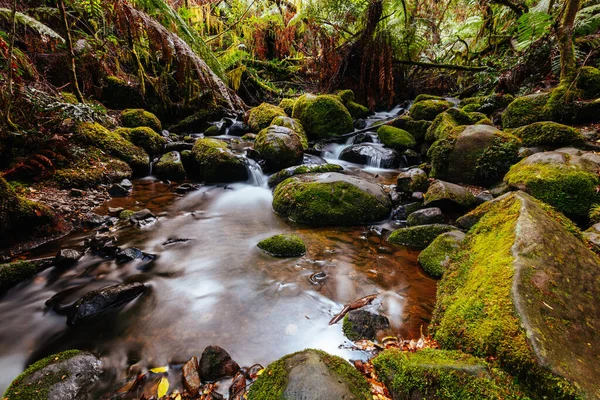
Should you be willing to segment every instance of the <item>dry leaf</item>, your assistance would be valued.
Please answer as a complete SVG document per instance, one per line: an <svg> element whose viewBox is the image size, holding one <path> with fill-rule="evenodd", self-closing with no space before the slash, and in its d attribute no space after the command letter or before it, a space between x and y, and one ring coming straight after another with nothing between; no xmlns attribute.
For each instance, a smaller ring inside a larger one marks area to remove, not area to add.
<svg viewBox="0 0 600 400"><path fill-rule="evenodd" d="M158 385L157 395L159 399L160 398L164 397L167 393L169 389L169 382L167 378L163 377L162 377Z"/></svg>

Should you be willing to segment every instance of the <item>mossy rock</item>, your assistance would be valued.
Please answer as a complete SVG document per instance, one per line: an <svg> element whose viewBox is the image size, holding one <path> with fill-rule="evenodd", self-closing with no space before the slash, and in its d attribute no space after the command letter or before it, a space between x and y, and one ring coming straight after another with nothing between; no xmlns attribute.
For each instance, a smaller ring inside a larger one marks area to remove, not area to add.
<svg viewBox="0 0 600 400"><path fill-rule="evenodd" d="M259 152L264 160L266 160L268 169L275 171L292 166L300 164L303 159L303 147L298 134L293 130L281 126L273 125L261 131L256 138L254 146L255 150Z"/></svg>
<svg viewBox="0 0 600 400"><path fill-rule="evenodd" d="M253 132L259 132L266 128L270 126L272 122L276 117L283 116L287 116L286 112L282 108L266 103L262 103L262 104L250 110L248 114L248 124Z"/></svg>
<svg viewBox="0 0 600 400"><path fill-rule="evenodd" d="M38 271L37 265L31 262L25 261L16 261L16 262L5 264L0 264L0 294L2 294L9 289L24 281L31 279L37 275Z"/></svg>
<svg viewBox="0 0 600 400"><path fill-rule="evenodd" d="M515 128L541 121L547 120L544 109L548 100L549 96L547 93L540 93L517 98L512 102L509 105L502 116L502 125L504 129Z"/></svg>
<svg viewBox="0 0 600 400"><path fill-rule="evenodd" d="M174 125L170 126L168 130L173 133L183 134L184 133L197 133L204 132L215 121L221 120L223 118L229 116L229 111L225 108L213 105L209 105L199 110L193 114L185 118Z"/></svg>
<svg viewBox="0 0 600 400"><path fill-rule="evenodd" d="M182 160L188 176L209 183L228 183L248 180L248 174L245 163L242 157L238 156L229 150L225 142L215 139L210 139L206 138L197 140L192 151L191 158L187 167L186 160L182 155Z"/></svg>
<svg viewBox="0 0 600 400"><path fill-rule="evenodd" d="M369 116L370 115L370 111L367 107L353 101L351 101L344 103L344 104L352 117L354 119L365 118Z"/></svg>
<svg viewBox="0 0 600 400"><path fill-rule="evenodd" d="M492 367L483 360L461 352L430 349L424 349L413 353L392 349L381 353L372 361L377 375L383 379L394 400L432 399L439 400L455 400L476 399L499 400L524 400L528 398L520 387L516 386L512 377L498 368Z"/></svg>
<svg viewBox="0 0 600 400"><path fill-rule="evenodd" d="M279 116L281 117L277 117L272 121L271 126L281 126L292 130L298 137L302 145L304 150L308 150L308 139L305 131L299 120L293 119L294 118Z"/></svg>
<svg viewBox="0 0 600 400"><path fill-rule="evenodd" d="M102 89L101 101L108 107L114 109L139 108L145 105L144 99L139 89L127 83L125 80L115 76L109 76L104 79L104 83Z"/></svg>
<svg viewBox="0 0 600 400"><path fill-rule="evenodd" d="M218 136L221 134L221 130L220 129L217 125L213 124L212 124L208 126L208 127L203 133L205 137L209 137Z"/></svg>
<svg viewBox="0 0 600 400"><path fill-rule="evenodd" d="M305 94L298 99L294 107L293 118L298 119L304 127L308 137L311 140L316 140L343 135L351 132L354 130L352 117L346 108L336 96L328 95L323 95L317 96L310 94Z"/></svg>
<svg viewBox="0 0 600 400"><path fill-rule="evenodd" d="M280 234L261 241L257 245L258 248L275 257L287 258L292 257L299 257L306 254L307 248L303 241L299 236L292 234Z"/></svg>
<svg viewBox="0 0 600 400"><path fill-rule="evenodd" d="M424 196L425 200L424 205L430 207L438 207L444 210L452 211L459 210L465 210L474 207L477 201L474 195L463 187L455 184L439 180L435 180L430 185Z"/></svg>
<svg viewBox="0 0 600 400"><path fill-rule="evenodd" d="M425 248L431 244L437 237L443 233L453 231L457 229L456 227L450 225L438 224L434 224L430 225L423 225L397 229L388 237L387 241L393 244L417 248Z"/></svg>
<svg viewBox="0 0 600 400"><path fill-rule="evenodd" d="M414 120L409 116L402 116L395 119L387 124L397 128L402 129L410 133L417 142L418 143L422 143L425 139L427 131L432 123L431 121L421 120Z"/></svg>
<svg viewBox="0 0 600 400"><path fill-rule="evenodd" d="M367 381L358 371L342 358L328 354L319 350L308 349L301 352L288 355L268 365L264 371L257 380L250 388L248 395L248 400L263 400L284 399L289 400L326 399L367 400L372 398Z"/></svg>
<svg viewBox="0 0 600 400"><path fill-rule="evenodd" d="M491 95L464 99L460 101L459 105L465 112L480 112L489 115L499 110L505 109L514 99L514 96L507 94L496 93Z"/></svg>
<svg viewBox="0 0 600 400"><path fill-rule="evenodd" d="M132 215L135 214L135 211L131 210L122 210L119 215L119 219L123 221L129 221Z"/></svg>
<svg viewBox="0 0 600 400"><path fill-rule="evenodd" d="M268 181L269 187L275 187L280 183L293 176L311 173L339 172L343 171L343 167L339 165L335 164L323 164L321 165L302 165L290 167L282 170L275 174L270 177Z"/></svg>
<svg viewBox="0 0 600 400"><path fill-rule="evenodd" d="M407 171L400 173L397 178L397 191L402 192L408 193L419 192L426 192L429 186L429 182L428 177L426 172L419 168L414 168Z"/></svg>
<svg viewBox="0 0 600 400"><path fill-rule="evenodd" d="M404 130L387 125L383 125L377 130L377 134L382 143L386 146L394 149L398 151L402 151L410 148L414 148L417 143L415 139L411 134Z"/></svg>
<svg viewBox="0 0 600 400"><path fill-rule="evenodd" d="M551 205L564 214L575 217L587 217L592 206L600 201L600 197L597 192L597 188L600 183L597 171L600 166L600 156L590 153L582 152L574 149L560 150L551 152L538 153L528 157L512 167L503 180L512 188L522 190Z"/></svg>
<svg viewBox="0 0 600 400"><path fill-rule="evenodd" d="M435 278L441 278L445 269L445 264L449 259L450 255L459 248L460 244L464 241L465 237L464 233L460 231L450 231L440 235L428 246L420 254L418 258L419 263L427 274Z"/></svg>
<svg viewBox="0 0 600 400"><path fill-rule="evenodd" d="M457 127L467 125L472 125L475 121L469 114L462 110L456 108L452 108L438 115L437 115L427 130L425 137L425 140L429 142L433 142L440 139L447 139Z"/></svg>
<svg viewBox="0 0 600 400"><path fill-rule="evenodd" d="M344 89L346 90L341 90L336 93L336 94L344 104L355 101L355 95L353 91L349 89Z"/></svg>
<svg viewBox="0 0 600 400"><path fill-rule="evenodd" d="M162 125L159 119L153 114L149 112L142 109L128 109L123 111L120 115L120 119L123 126L128 128L147 127L152 129L159 134L162 130Z"/></svg>
<svg viewBox="0 0 600 400"><path fill-rule="evenodd" d="M387 317L364 310L354 310L347 313L343 319L342 330L345 336L351 341L368 340L373 340L377 339L377 336L385 334L390 328L390 324Z"/></svg>
<svg viewBox="0 0 600 400"><path fill-rule="evenodd" d="M278 185L274 193L273 207L276 212L295 222L316 226L325 226L360 225L385 219L391 211L391 201L388 196L379 185L368 182L362 179L337 173L323 173L319 174L307 174L295 176L284 181Z"/></svg>
<svg viewBox="0 0 600 400"><path fill-rule="evenodd" d="M586 99L594 99L600 97L600 70L596 68L589 66L583 66L580 71L577 80L577 84L578 88L582 90Z"/></svg>
<svg viewBox="0 0 600 400"><path fill-rule="evenodd" d="M426 94L420 94L415 98L414 103L416 103L421 102L427 100L445 100L443 97L434 95Z"/></svg>
<svg viewBox="0 0 600 400"><path fill-rule="evenodd" d="M77 129L77 135L79 139L88 144L103 150L109 154L122 160L129 164L135 174L143 174L149 171L150 160L148 154L141 148L136 146L117 133L110 131L98 123L81 123Z"/></svg>
<svg viewBox="0 0 600 400"><path fill-rule="evenodd" d="M78 149L77 153L77 157L73 157L72 162L59 169L56 170L51 179L53 183L64 189L77 188L84 188L94 187L101 184L108 184L118 182L132 177L133 172L130 166L125 162L107 155L100 150L94 147L89 147L85 149Z"/></svg>
<svg viewBox="0 0 600 400"><path fill-rule="evenodd" d="M437 301L431 328L435 339L443 349L463 349L478 357L490 357L518 379L525 388L532 393L531 398L582 399L577 386L591 399L599 396L600 371L597 367L600 349L595 340L600 333L600 320L597 316L597 299L600 294L600 262L581 240L581 233L573 223L550 207L523 192L512 192L481 206L473 212L479 215L479 220L471 229L459 250L452 255L438 284Z"/></svg>
<svg viewBox="0 0 600 400"><path fill-rule="evenodd" d="M546 121L544 122L537 122L511 131L511 134L521 139L524 146L528 146L532 147L539 146L545 146L558 147L576 144L580 144L584 142L583 136L574 128L554 122Z"/></svg>
<svg viewBox="0 0 600 400"><path fill-rule="evenodd" d="M457 128L445 138L434 142L428 151L428 156L431 162L432 169L430 175L435 178L458 183L488 185L492 184L502 179L511 166L518 161L518 152L522 142L516 137L488 125L471 125Z"/></svg>
<svg viewBox="0 0 600 400"><path fill-rule="evenodd" d="M165 138L149 127L139 127L135 128L120 128L115 130L115 132L130 142L146 151L149 155L156 155L161 153L167 142Z"/></svg>
<svg viewBox="0 0 600 400"><path fill-rule="evenodd" d="M182 162L180 152L173 151L163 155L155 165L154 163L154 173L159 177L165 179L177 180L181 180L185 178L186 172Z"/></svg>
<svg viewBox="0 0 600 400"><path fill-rule="evenodd" d="M279 108L283 109L285 113L290 117L293 113L293 109L296 103L297 99L293 98L284 98L286 99L282 99L278 106Z"/></svg>
<svg viewBox="0 0 600 400"><path fill-rule="evenodd" d="M410 110L410 115L413 119L418 120L424 120L433 121L437 115L443 112L452 107L452 105L450 102L443 100L425 100L414 103L411 107Z"/></svg>
<svg viewBox="0 0 600 400"><path fill-rule="evenodd" d="M68 350L63 352L49 356L32 364L13 381L5 393L2 399L11 400L87 400L93 398L89 392L95 381L101 377L101 361L92 354L75 350Z"/></svg>

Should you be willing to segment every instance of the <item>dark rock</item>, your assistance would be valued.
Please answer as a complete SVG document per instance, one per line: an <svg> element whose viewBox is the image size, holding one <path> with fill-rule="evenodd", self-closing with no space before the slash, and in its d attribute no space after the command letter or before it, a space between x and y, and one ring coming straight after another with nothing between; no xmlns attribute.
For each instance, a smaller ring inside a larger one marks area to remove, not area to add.
<svg viewBox="0 0 600 400"><path fill-rule="evenodd" d="M303 157L303 164L306 165L320 165L327 164L327 161L321 157L311 154L307 154L306 152Z"/></svg>
<svg viewBox="0 0 600 400"><path fill-rule="evenodd" d="M194 145L193 143L177 142L173 142L171 143L167 143L165 147L165 151L167 152L176 151L181 152L186 150L190 151L192 150Z"/></svg>
<svg viewBox="0 0 600 400"><path fill-rule="evenodd" d="M311 173L339 172L343 171L343 167L336 164L323 164L319 165L304 165L294 166L284 169L273 175L269 178L268 183L269 187L274 187L285 180L293 176Z"/></svg>
<svg viewBox="0 0 600 400"><path fill-rule="evenodd" d="M137 282L135 283L114 285L91 291L79 299L75 303L68 312L67 317L67 325L74 326L82 321L86 320L97 315L102 312L112 308L118 307L127 303L133 300L146 291L146 286L141 283Z"/></svg>
<svg viewBox="0 0 600 400"><path fill-rule="evenodd" d="M183 194L191 192L200 189L201 185L195 184L186 183L179 186L175 189L176 193Z"/></svg>
<svg viewBox="0 0 600 400"><path fill-rule="evenodd" d="M464 210L475 206L476 202L475 196L463 187L459 185L437 180L430 184L430 186L425 196L425 201L424 205L438 207L444 210Z"/></svg>
<svg viewBox="0 0 600 400"><path fill-rule="evenodd" d="M352 142L354 144L369 143L373 143L373 138L371 133L365 132L367 133L360 133L355 136Z"/></svg>
<svg viewBox="0 0 600 400"><path fill-rule="evenodd" d="M111 236L103 235L96 235L96 236L86 239L86 245L89 246L93 254L98 255L102 257L114 257L119 248L116 246L115 241L117 239Z"/></svg>
<svg viewBox="0 0 600 400"><path fill-rule="evenodd" d="M241 122L235 122L229 127L228 131L228 135L240 137L249 132L250 132L250 128L246 125Z"/></svg>
<svg viewBox="0 0 600 400"><path fill-rule="evenodd" d="M85 191L79 189L73 188L72 188L70 192L70 196L76 198L80 198L84 197L85 193Z"/></svg>
<svg viewBox="0 0 600 400"><path fill-rule="evenodd" d="M489 192L488 191L484 191L484 192L479 193L476 197L477 204L482 204L488 201L489 201L493 200L494 196Z"/></svg>
<svg viewBox="0 0 600 400"><path fill-rule="evenodd" d="M199 365L197 357L193 356L183 365L182 370L182 378L183 384L186 390L193 394L197 394L201 386L201 382L198 370L199 370Z"/></svg>
<svg viewBox="0 0 600 400"><path fill-rule="evenodd" d="M72 249L61 249L57 254L55 258L55 263L56 267L61 268L66 268L71 266L77 263L77 261L83 257L82 253L76 250Z"/></svg>
<svg viewBox="0 0 600 400"><path fill-rule="evenodd" d="M358 164L382 168L398 168L401 164L401 156L394 150L382 147L383 146L367 143L362 144L352 145L341 152L339 159L342 160Z"/></svg>
<svg viewBox="0 0 600 400"><path fill-rule="evenodd" d="M130 193L130 191L124 187L118 184L113 184L109 189L108 191L111 197L116 198L123 197L127 197Z"/></svg>
<svg viewBox="0 0 600 400"><path fill-rule="evenodd" d="M116 259L118 263L126 263L137 259L142 260L152 260L157 256L150 254L146 253L137 248L128 248L126 249L120 249L116 254Z"/></svg>
<svg viewBox="0 0 600 400"><path fill-rule="evenodd" d="M423 202L425 197L423 192L413 192L411 195L411 199L421 202Z"/></svg>
<svg viewBox="0 0 600 400"><path fill-rule="evenodd" d="M405 165L409 166L413 166L418 165L421 163L421 156L414 150L410 149L406 149L401 155Z"/></svg>
<svg viewBox="0 0 600 400"><path fill-rule="evenodd" d="M427 191L429 184L428 177L426 172L419 168L413 168L409 170L400 173L397 178L397 190L400 192L412 193L413 192L423 192Z"/></svg>
<svg viewBox="0 0 600 400"><path fill-rule="evenodd" d="M208 346L204 351L201 357L199 365L199 373L202 380L206 382L212 382L227 377L233 377L240 369L239 365L237 364L225 350L217 346Z"/></svg>
<svg viewBox="0 0 600 400"><path fill-rule="evenodd" d="M354 125L355 129L360 130L365 129L367 126L367 124L365 120L361 118L358 118L354 123Z"/></svg>
<svg viewBox="0 0 600 400"><path fill-rule="evenodd" d="M151 211L147 209L142 210L134 213L129 217L131 222L138 226L143 226L150 225L156 222L157 218Z"/></svg>
<svg viewBox="0 0 600 400"><path fill-rule="evenodd" d="M387 317L369 312L364 310L355 310L350 312L344 317L343 324L343 331L346 337L352 341L356 341L364 339L372 340L376 339L377 332L391 328Z"/></svg>
<svg viewBox="0 0 600 400"><path fill-rule="evenodd" d="M407 221L408 226L427 225L435 224L444 222L444 217L440 208L435 207L418 210L412 213L408 216Z"/></svg>
<svg viewBox="0 0 600 400"><path fill-rule="evenodd" d="M94 228L102 225L106 222L107 218L106 216L102 216L92 212L88 212L90 213L85 214L83 220L84 225Z"/></svg>

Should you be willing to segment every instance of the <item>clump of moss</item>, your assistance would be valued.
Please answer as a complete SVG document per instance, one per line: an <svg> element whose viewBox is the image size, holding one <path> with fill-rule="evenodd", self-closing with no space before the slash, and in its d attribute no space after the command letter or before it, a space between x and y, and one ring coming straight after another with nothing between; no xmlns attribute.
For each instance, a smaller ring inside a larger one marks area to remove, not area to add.
<svg viewBox="0 0 600 400"><path fill-rule="evenodd" d="M370 111L367 107L353 101L352 101L345 103L345 105L350 114L354 119L365 118L370 115Z"/></svg>
<svg viewBox="0 0 600 400"><path fill-rule="evenodd" d="M383 125L377 130L377 134L382 143L386 146L394 149L400 151L415 147L417 143L415 139L411 134L404 130L387 125Z"/></svg>
<svg viewBox="0 0 600 400"><path fill-rule="evenodd" d="M293 112L293 109L296 103L296 99L290 98L284 98L286 99L282 99L278 106L279 108L283 109L288 116L291 116Z"/></svg>
<svg viewBox="0 0 600 400"><path fill-rule="evenodd" d="M220 130L218 126L213 124L210 124L206 130L204 130L204 136L209 137L216 136L220 135Z"/></svg>
<svg viewBox="0 0 600 400"><path fill-rule="evenodd" d="M321 165L307 165L295 166L284 169L273 175L269 179L268 183L270 187L274 187L285 180L293 176L311 173L339 172L343 171L343 167L339 165L335 164L323 164Z"/></svg>
<svg viewBox="0 0 600 400"><path fill-rule="evenodd" d="M41 381L28 384L24 384L26 378L38 371L48 366L71 358L81 353L79 350L69 350L49 356L32 364L14 380L4 394L3 399L10 400L39 400L48 399L49 394L52 386L62 381L64 377L62 372L46 375Z"/></svg>
<svg viewBox="0 0 600 400"><path fill-rule="evenodd" d="M248 114L248 124L253 132L259 132L271 125L274 118L281 116L287 116L286 112L282 108L266 103L262 103L262 104L250 110Z"/></svg>
<svg viewBox="0 0 600 400"><path fill-rule="evenodd" d="M118 182L124 179L132 178L132 170L126 162L111 157L94 147L89 147L84 150L80 150L77 157L73 157L73 161L59 169L57 169L52 177L53 182L62 188L88 188L103 184Z"/></svg>
<svg viewBox="0 0 600 400"><path fill-rule="evenodd" d="M416 103L427 100L445 100L443 97L439 96L432 95L426 94L420 94L415 98L414 103Z"/></svg>
<svg viewBox="0 0 600 400"><path fill-rule="evenodd" d="M451 231L440 235L428 246L419 254L418 261L426 273L435 278L441 278L444 271L444 264L452 253L457 250L464 239L465 235L459 231Z"/></svg>
<svg viewBox="0 0 600 400"><path fill-rule="evenodd" d="M281 117L277 117L272 121L271 126L281 126L287 128L291 130L295 133L302 144L304 150L308 150L308 139L305 131L302 125L298 120L293 118L280 116Z"/></svg>
<svg viewBox="0 0 600 400"><path fill-rule="evenodd" d="M152 129L159 134L162 130L162 125L159 119L153 114L149 112L142 109L126 109L121 113L120 118L121 122L123 126L128 128L147 127Z"/></svg>
<svg viewBox="0 0 600 400"><path fill-rule="evenodd" d="M480 112L489 115L496 111L506 108L515 98L509 94L500 94L496 93L488 96L475 97L463 99L459 104L463 111L470 112Z"/></svg>
<svg viewBox="0 0 600 400"><path fill-rule="evenodd" d="M330 95L323 95L317 96L310 94L305 94L298 99L294 107L292 118L298 119L305 129L308 137L312 140L317 140L349 133L353 131L353 118L338 97Z"/></svg>
<svg viewBox="0 0 600 400"><path fill-rule="evenodd" d="M600 205L596 204L594 204L589 213L589 218L591 223L594 224L600 223Z"/></svg>
<svg viewBox="0 0 600 400"><path fill-rule="evenodd" d="M346 90L341 90L336 93L336 94L344 104L355 101L355 95L353 91L349 89L344 89Z"/></svg>
<svg viewBox="0 0 600 400"><path fill-rule="evenodd" d="M154 166L154 173L159 177L166 179L180 180L185 178L186 173L182 162L180 153L174 151L163 155L159 160Z"/></svg>
<svg viewBox="0 0 600 400"><path fill-rule="evenodd" d="M512 102L511 102L502 116L502 125L504 129L515 128L536 122L545 120L545 113L544 109L549 98L548 94L536 94L517 98Z"/></svg>
<svg viewBox="0 0 600 400"><path fill-rule="evenodd" d="M25 261L19 261L0 265L0 294L22 282L31 279L37 274L38 270L37 266L33 263Z"/></svg>
<svg viewBox="0 0 600 400"><path fill-rule="evenodd" d="M577 80L577 87L583 91L585 98L590 99L594 99L600 97L600 70L596 68L589 66L583 66L580 71Z"/></svg>
<svg viewBox="0 0 600 400"><path fill-rule="evenodd" d="M385 350L372 361L378 376L383 378L394 399L408 399L421 398L445 400L456 400L471 399L520 400L528 398L519 387L515 385L513 378L499 369L491 367L485 361L461 352L430 349L425 349L414 353L404 352L397 350Z"/></svg>
<svg viewBox="0 0 600 400"><path fill-rule="evenodd" d="M275 257L280 257L284 258L291 257L299 257L306 254L307 249L303 241L299 236L291 234L280 234L264 240L260 241L257 246L262 250Z"/></svg>
<svg viewBox="0 0 600 400"><path fill-rule="evenodd" d="M183 159L186 170L188 176L198 179L208 183L226 183L242 181L248 179L248 173L244 162L242 158L237 156L229 150L225 142L219 140L206 138L197 140L192 151L192 156L189 171L185 158Z"/></svg>
<svg viewBox="0 0 600 400"><path fill-rule="evenodd" d="M119 215L119 219L123 221L127 221L131 219L129 218L136 212L132 210L122 210Z"/></svg>
<svg viewBox="0 0 600 400"><path fill-rule="evenodd" d="M66 103L73 104L77 104L79 103L76 96L72 93L68 92L61 92L61 96Z"/></svg>
<svg viewBox="0 0 600 400"><path fill-rule="evenodd" d="M135 128L120 128L114 131L130 142L143 149L149 154L154 155L161 153L166 143L166 139L154 130L148 127L139 127Z"/></svg>
<svg viewBox="0 0 600 400"><path fill-rule="evenodd" d="M584 139L580 133L575 129L571 127L554 122L547 121L545 122L537 122L511 131L512 134L520 138L525 146L549 146L560 147L565 145L569 145L582 143Z"/></svg>
<svg viewBox="0 0 600 400"><path fill-rule="evenodd" d="M410 110L410 115L413 119L418 120L424 120L433 121L437 115L443 112L452 107L452 105L450 102L443 100L424 100L413 104Z"/></svg>
<svg viewBox="0 0 600 400"><path fill-rule="evenodd" d="M427 130L425 138L428 142L432 142L450 137L452 132L459 126L470 125L474 123L472 117L467 113L462 110L454 108L452 108L438 115L437 115Z"/></svg>
<svg viewBox="0 0 600 400"><path fill-rule="evenodd" d="M387 241L393 244L417 248L424 248L430 245L437 237L443 233L456 230L456 227L448 225L438 224L433 224L431 225L423 225L397 229L388 237Z"/></svg>

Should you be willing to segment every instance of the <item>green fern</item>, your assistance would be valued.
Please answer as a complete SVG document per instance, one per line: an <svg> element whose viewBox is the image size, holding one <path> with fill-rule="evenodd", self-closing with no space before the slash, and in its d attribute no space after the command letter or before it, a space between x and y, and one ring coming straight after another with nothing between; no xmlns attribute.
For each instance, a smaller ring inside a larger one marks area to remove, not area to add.
<svg viewBox="0 0 600 400"><path fill-rule="evenodd" d="M574 31L576 36L583 36L592 34L596 32L600 27L600 3L595 5L589 6L581 9L578 13L574 25Z"/></svg>
<svg viewBox="0 0 600 400"><path fill-rule="evenodd" d="M517 32L517 36L513 43L516 50L521 51L528 49L532 44L548 33L552 23L552 17L548 14L544 12L531 12L522 15L517 22L518 23Z"/></svg>

